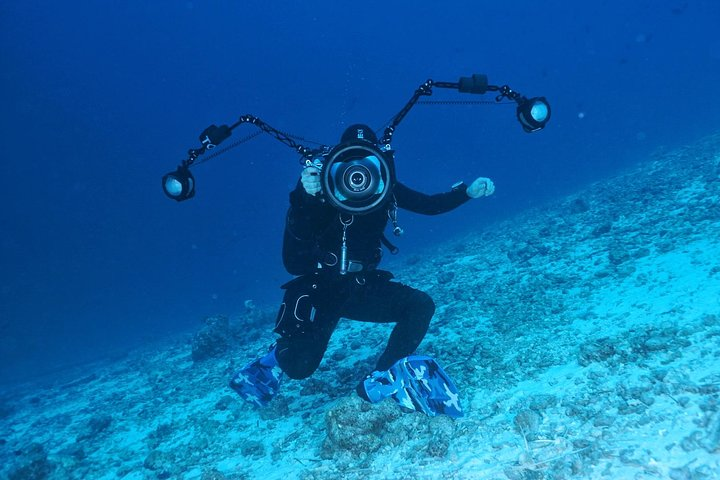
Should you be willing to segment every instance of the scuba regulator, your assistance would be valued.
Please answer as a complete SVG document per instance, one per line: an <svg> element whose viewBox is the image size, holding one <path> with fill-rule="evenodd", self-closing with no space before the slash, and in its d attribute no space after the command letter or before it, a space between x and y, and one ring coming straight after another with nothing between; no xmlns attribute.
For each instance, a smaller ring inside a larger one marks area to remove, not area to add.
<svg viewBox="0 0 720 480"><path fill-rule="evenodd" d="M462 93L483 94L490 92L498 92L494 103L499 103L506 99L517 103L516 116L524 131L529 133L542 130L550 119L550 106L544 97L527 98L506 85L502 86L489 85L485 74L475 74L470 77L461 77L458 82L436 82L430 79L418 87L409 101L393 118L378 142L374 132L359 128L353 136L343 136L341 143L333 147L327 146L312 149L296 142L294 137L276 129L253 115L243 115L233 125L209 126L200 135L200 147L188 150L188 156L175 171L167 173L162 179L163 190L168 197L179 202L195 196L195 180L189 168L194 164L201 163L198 158L205 153L204 162L263 133L268 133L301 155L301 164L307 167L313 166L319 169L323 198L342 213L353 215L367 214L383 206L390 197L395 180L393 156L391 141L397 127L416 103L493 103L481 102L418 102L422 97L432 95L432 87L455 89ZM248 122L260 130L219 151L209 153L221 143L230 137L234 129Z"/></svg>

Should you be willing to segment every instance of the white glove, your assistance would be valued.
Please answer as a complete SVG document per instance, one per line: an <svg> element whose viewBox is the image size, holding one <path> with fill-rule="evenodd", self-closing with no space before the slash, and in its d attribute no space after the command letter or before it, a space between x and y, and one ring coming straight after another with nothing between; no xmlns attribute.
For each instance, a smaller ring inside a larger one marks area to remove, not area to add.
<svg viewBox="0 0 720 480"><path fill-rule="evenodd" d="M483 177L479 177L467 188L466 192L469 197L474 199L483 196L489 196L493 194L495 190L494 182L488 178Z"/></svg>
<svg viewBox="0 0 720 480"><path fill-rule="evenodd" d="M315 167L307 167L302 171L301 178L301 182L305 191L310 195L315 195L321 191L320 175L320 170Z"/></svg>

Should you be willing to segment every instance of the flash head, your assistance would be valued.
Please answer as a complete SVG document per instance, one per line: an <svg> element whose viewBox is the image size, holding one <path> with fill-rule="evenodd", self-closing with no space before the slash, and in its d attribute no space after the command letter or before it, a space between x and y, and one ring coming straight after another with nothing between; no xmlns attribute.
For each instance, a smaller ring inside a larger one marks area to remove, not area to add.
<svg viewBox="0 0 720 480"><path fill-rule="evenodd" d="M549 104L544 97L536 97L529 99L524 99L518 102L517 112L516 110L517 117L525 132L534 132L543 129L549 120L551 112Z"/></svg>
<svg viewBox="0 0 720 480"><path fill-rule="evenodd" d="M174 172L170 172L163 176L162 181L163 190L168 197L179 202L193 197L195 193L195 180L187 165L182 164Z"/></svg>

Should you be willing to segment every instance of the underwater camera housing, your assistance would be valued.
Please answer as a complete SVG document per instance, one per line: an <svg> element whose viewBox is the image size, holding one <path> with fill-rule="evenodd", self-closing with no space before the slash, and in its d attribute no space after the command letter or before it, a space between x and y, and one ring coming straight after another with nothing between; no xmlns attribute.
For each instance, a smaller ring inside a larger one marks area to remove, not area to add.
<svg viewBox="0 0 720 480"><path fill-rule="evenodd" d="M395 181L395 177L392 151L383 152L376 145L363 141L353 141L335 146L327 155L313 162L314 167L321 163L321 186L326 199L332 206L345 213L358 214L370 213L384 204L390 193Z"/></svg>
<svg viewBox="0 0 720 480"><path fill-rule="evenodd" d="M421 97L432 95L432 87L455 89L462 93L479 94L498 92L494 102L499 103L506 99L517 103L516 116L524 131L530 133L542 130L550 119L550 106L544 97L526 98L506 85L500 86L489 85L486 74L475 74L469 77L461 77L458 82L438 82L428 80L418 87L409 101L393 118L379 141L375 137L375 133L368 127L366 131L358 130L357 137L348 139L344 135L339 144L312 149L296 142L295 137L274 128L253 115L243 115L232 125L208 126L199 137L201 147L188 150L188 156L176 170L163 176L162 181L163 190L168 197L180 202L194 197L196 181L188 168L201 161L195 161L209 150L215 151L203 157L202 162L211 159L263 133L268 133L301 155L300 163L307 167L316 167L320 170L321 198L342 213L353 215L367 214L387 203L395 183L394 155L390 144L396 128ZM233 130L244 123L249 123L257 127L260 131L241 139L221 150L215 150L218 144L230 137ZM420 102L446 104L493 103L485 101L440 102Z"/></svg>

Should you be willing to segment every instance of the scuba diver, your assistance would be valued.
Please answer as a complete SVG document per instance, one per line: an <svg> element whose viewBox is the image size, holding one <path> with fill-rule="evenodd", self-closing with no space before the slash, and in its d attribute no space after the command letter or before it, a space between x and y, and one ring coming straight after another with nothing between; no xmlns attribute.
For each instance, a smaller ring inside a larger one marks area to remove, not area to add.
<svg viewBox="0 0 720 480"><path fill-rule="evenodd" d="M432 358L413 354L424 338L435 310L435 305L429 294L392 280L394 274L377 268L381 260L383 244L392 250L396 250L383 234L390 220L397 235L401 230L397 223L397 209L403 209L426 215L436 215L455 209L469 200L492 195L495 188L490 178L479 177L469 185L459 182L448 192L432 195L422 194L397 181L387 201L369 214L354 215L338 210L323 199L319 168L309 163L303 170L296 189L291 192L283 243L283 260L286 270L296 278L282 286L285 292L274 330L280 336L267 354L239 371L229 385L245 399L263 407L276 394L283 373L292 379L306 379L318 368L340 318L377 323L395 323L384 351L380 355L373 370L356 388L358 396L374 403L390 396L404 407L431 415L442 413L457 417L463 415L457 401L457 390L448 376ZM357 124L345 129L340 144L378 144L378 138L368 125ZM360 171L353 171L348 181L360 184L366 180Z"/></svg>
<svg viewBox="0 0 720 480"><path fill-rule="evenodd" d="M439 82L429 79L418 87L409 101L393 118L379 142L373 130L365 124L353 125L345 130L338 145L311 149L296 142L294 137L274 128L254 115L244 114L232 125L210 125L198 136L202 146L188 150L188 156L177 168L162 177L163 191L170 198L180 203L195 196L195 181L189 167L215 157L263 133L271 135L300 154L304 168L296 188L291 193L283 241L283 260L286 271L297 277L281 287L285 292L274 330L279 336L267 354L245 366L232 377L230 387L246 400L259 406L266 406L277 393L283 374L292 379L306 379L319 367L340 317L365 322L395 324L384 351L379 355L374 368L355 388L360 397L375 404L390 397L405 409L433 415L463 416L456 385L433 358L414 354L426 334L436 306L428 294L393 280L393 273L379 269L383 245L393 253L398 251L383 234L388 222L392 223L394 235L403 233L397 222L398 208L430 216L445 213L472 199L493 195L495 187L490 179L480 176L468 186L459 181L446 193L427 195L414 190L397 181L391 140L398 125L420 99L431 95L433 87L452 89L462 93L481 94L496 92L495 103L515 102L515 116L526 133L541 131L550 119L550 106L544 97L528 98L506 85L490 85L485 74L474 74L455 82ZM244 124L253 124L259 131L222 149L214 150L221 143L229 138L233 130Z"/></svg>

